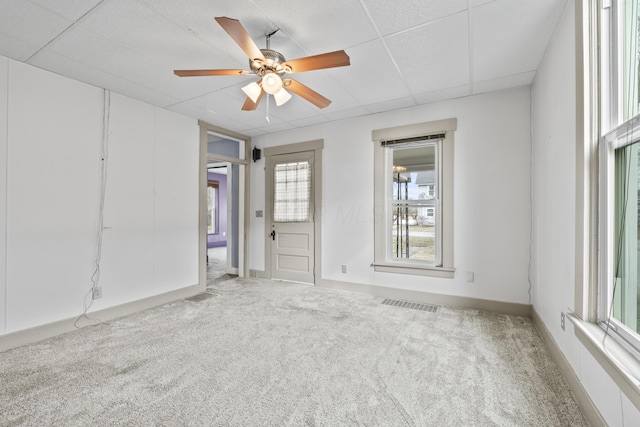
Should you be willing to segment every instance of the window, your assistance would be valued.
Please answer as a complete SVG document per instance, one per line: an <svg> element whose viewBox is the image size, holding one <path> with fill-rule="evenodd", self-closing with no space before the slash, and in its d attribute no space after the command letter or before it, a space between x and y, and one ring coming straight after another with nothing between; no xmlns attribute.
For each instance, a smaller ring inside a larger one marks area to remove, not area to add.
<svg viewBox="0 0 640 427"><path fill-rule="evenodd" d="M217 225L218 221L218 194L219 182L209 181L207 188L207 234L216 234L218 229Z"/></svg>
<svg viewBox="0 0 640 427"><path fill-rule="evenodd" d="M438 121L373 131L375 161L375 259L374 266L376 271L449 277L453 277L453 211L453 132L456 126L456 119Z"/></svg>
<svg viewBox="0 0 640 427"><path fill-rule="evenodd" d="M300 162L277 164L274 168L274 205L273 214L275 222L304 222L309 221L311 188L311 168L309 160Z"/></svg>
<svg viewBox="0 0 640 427"><path fill-rule="evenodd" d="M639 81L638 43L640 19L638 11L638 0L620 0L601 10L603 25L601 32L603 43L602 64L610 64L606 80L602 81L601 110L605 112L601 128L605 133L600 140L600 269L597 322L614 338L640 352L640 314L639 307L640 273L638 266L640 262L640 193L640 150Z"/></svg>
<svg viewBox="0 0 640 427"><path fill-rule="evenodd" d="M437 154L441 139L437 139L434 143L429 140L421 141L397 142L388 145L384 144L387 156L386 167L387 182L391 185L390 198L389 202L390 206L391 222L389 228L392 237L388 239L389 245L390 259L411 262L423 262L432 266L440 265L441 256L439 247L436 243L439 237L439 228L435 226L435 221L431 224L425 224L427 209L430 209L433 216L438 208L438 200L434 197L428 199L420 196L420 185L429 182L434 188L437 181L438 169Z"/></svg>

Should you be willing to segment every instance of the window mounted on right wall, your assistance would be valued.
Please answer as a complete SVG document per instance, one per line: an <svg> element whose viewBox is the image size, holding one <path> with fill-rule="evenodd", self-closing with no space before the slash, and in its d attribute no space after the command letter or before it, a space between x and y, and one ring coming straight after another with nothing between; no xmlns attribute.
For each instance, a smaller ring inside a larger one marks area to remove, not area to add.
<svg viewBox="0 0 640 427"><path fill-rule="evenodd" d="M601 10L602 24L601 33L603 50L600 64L608 64L609 68L601 81L602 136L599 143L600 167L599 200L599 236L600 248L597 314L598 323L613 337L640 356L640 270L640 157L639 72L640 63L638 54L640 29L639 0L613 0L610 5Z"/></svg>

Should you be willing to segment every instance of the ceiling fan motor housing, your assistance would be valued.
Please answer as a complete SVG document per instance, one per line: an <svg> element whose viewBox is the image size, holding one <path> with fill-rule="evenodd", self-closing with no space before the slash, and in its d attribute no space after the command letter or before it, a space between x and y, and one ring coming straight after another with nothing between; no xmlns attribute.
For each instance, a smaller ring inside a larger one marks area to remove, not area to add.
<svg viewBox="0 0 640 427"><path fill-rule="evenodd" d="M252 72L258 75L262 76L267 73L272 72L281 75L288 71L284 64L286 61L285 56L276 51L269 49L260 49L265 58L264 62L260 60L250 60L249 63Z"/></svg>

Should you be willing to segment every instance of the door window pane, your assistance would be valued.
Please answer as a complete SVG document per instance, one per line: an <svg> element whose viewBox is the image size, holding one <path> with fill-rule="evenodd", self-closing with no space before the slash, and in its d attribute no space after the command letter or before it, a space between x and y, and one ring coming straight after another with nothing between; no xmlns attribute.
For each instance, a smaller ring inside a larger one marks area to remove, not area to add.
<svg viewBox="0 0 640 427"><path fill-rule="evenodd" d="M277 164L274 169L274 222L304 222L309 221L311 188L311 170L309 161L302 161L300 162Z"/></svg>

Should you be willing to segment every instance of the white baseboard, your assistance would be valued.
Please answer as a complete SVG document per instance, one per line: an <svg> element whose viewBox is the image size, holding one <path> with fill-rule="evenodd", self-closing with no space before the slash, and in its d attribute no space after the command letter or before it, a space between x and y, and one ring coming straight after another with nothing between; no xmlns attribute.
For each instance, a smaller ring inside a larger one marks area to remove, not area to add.
<svg viewBox="0 0 640 427"><path fill-rule="evenodd" d="M257 270L251 269L249 272L249 276L252 277L265 279L269 279L267 276L266 271L261 270Z"/></svg>
<svg viewBox="0 0 640 427"><path fill-rule="evenodd" d="M536 311L532 309L532 319L535 326L550 352L553 359L560 370L568 385L586 420L591 427L602 426L607 426L607 424L593 403L583 386L580 380L573 369L550 332Z"/></svg>
<svg viewBox="0 0 640 427"><path fill-rule="evenodd" d="M392 288L383 286L362 284L321 279L317 286L351 291L365 293L380 297L403 300L407 301L465 308L469 308L518 315L527 317L531 317L531 306L527 304L512 303L475 298L440 294L411 290Z"/></svg>
<svg viewBox="0 0 640 427"><path fill-rule="evenodd" d="M195 285L157 295L88 313L90 317L106 321L172 302L181 299L190 297L198 294L206 290L205 286ZM80 315L69 318L0 336L0 352L13 348L28 344L65 333L78 329L74 324ZM85 323L79 322L80 328L88 325Z"/></svg>

